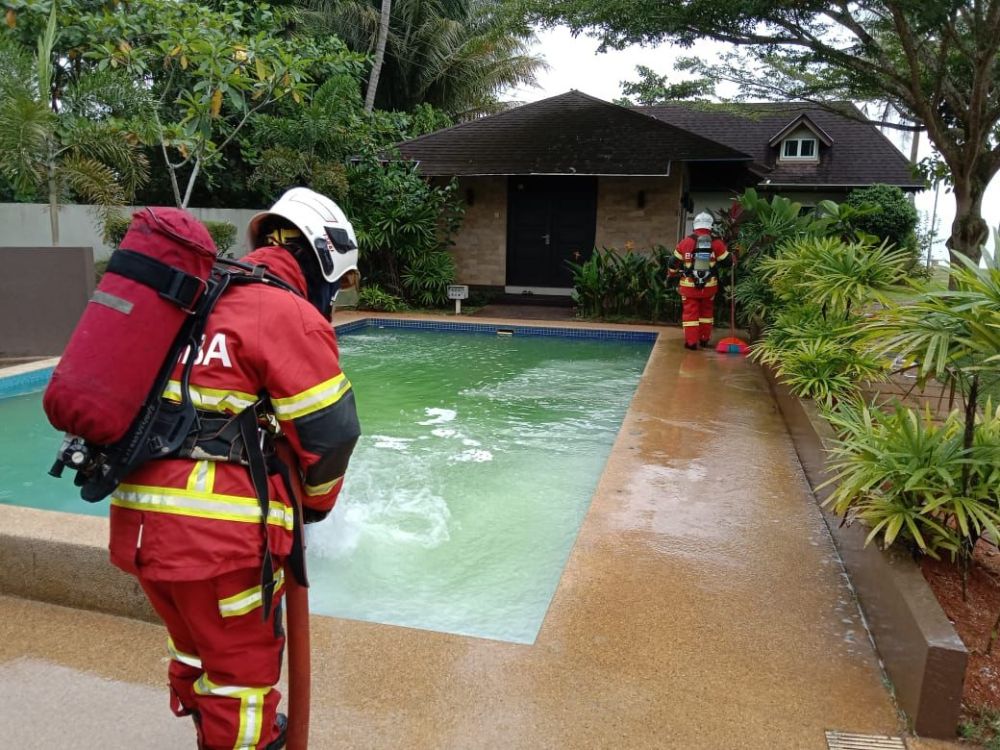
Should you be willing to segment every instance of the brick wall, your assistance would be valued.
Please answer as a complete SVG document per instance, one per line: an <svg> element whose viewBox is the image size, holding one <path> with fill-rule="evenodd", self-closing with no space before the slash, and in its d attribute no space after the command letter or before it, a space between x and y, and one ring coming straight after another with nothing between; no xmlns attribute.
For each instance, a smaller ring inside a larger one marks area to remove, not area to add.
<svg viewBox="0 0 1000 750"><path fill-rule="evenodd" d="M682 180L680 164L674 174L668 177L600 177L598 183L598 202L597 207L596 246L621 249L630 241L637 250L652 248L658 244L673 246L679 239L678 232ZM644 192L644 206L639 206L639 192Z"/></svg>
<svg viewBox="0 0 1000 750"><path fill-rule="evenodd" d="M457 265L457 282L470 285L503 286L506 280L507 192L507 178L502 176L460 178L460 195L466 202L470 196L473 202L465 207L464 221L451 250Z"/></svg>

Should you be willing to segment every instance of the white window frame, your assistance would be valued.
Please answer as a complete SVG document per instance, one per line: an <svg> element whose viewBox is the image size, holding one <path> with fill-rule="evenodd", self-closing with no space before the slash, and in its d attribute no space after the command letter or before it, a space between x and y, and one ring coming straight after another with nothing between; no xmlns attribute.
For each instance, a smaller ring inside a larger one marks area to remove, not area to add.
<svg viewBox="0 0 1000 750"><path fill-rule="evenodd" d="M779 156L779 160L784 161L808 161L813 162L818 161L818 138L807 136L798 136L800 137L787 138L782 141ZM813 153L808 156L801 156L802 144L812 141L813 147ZM787 155L787 145L794 142L796 145L796 155Z"/></svg>

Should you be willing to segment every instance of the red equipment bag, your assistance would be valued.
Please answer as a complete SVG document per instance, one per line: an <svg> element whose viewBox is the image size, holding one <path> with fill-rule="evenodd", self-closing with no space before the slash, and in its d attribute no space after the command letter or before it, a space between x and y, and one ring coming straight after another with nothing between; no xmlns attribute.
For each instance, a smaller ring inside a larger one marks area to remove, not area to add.
<svg viewBox="0 0 1000 750"><path fill-rule="evenodd" d="M172 352L179 333L205 293L216 256L215 244L206 228L188 212L173 208L147 208L137 213L75 329L44 394L43 407L53 427L99 446L111 445L123 437L142 408Z"/></svg>

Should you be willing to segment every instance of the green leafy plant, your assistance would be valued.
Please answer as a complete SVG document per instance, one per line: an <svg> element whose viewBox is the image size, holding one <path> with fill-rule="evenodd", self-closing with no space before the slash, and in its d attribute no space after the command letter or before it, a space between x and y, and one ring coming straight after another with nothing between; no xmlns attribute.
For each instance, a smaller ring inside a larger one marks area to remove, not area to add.
<svg viewBox="0 0 1000 750"><path fill-rule="evenodd" d="M898 187L881 184L876 184L854 190L847 196L845 205L863 211L850 218L851 225L856 229L878 237L882 240L907 250L913 265L914 255L918 250L915 234L918 222L918 212L908 196Z"/></svg>
<svg viewBox="0 0 1000 750"><path fill-rule="evenodd" d="M399 298L385 291L376 284L368 284L360 289L358 297L358 309L386 312L398 312L406 309L405 303Z"/></svg>
<svg viewBox="0 0 1000 750"><path fill-rule="evenodd" d="M902 539L935 559L945 552L967 566L977 540L986 532L998 539L1000 511L1000 410L989 406L969 445L965 443L963 418L955 411L943 423L934 421L930 415L899 407L888 414L864 404L851 404L829 411L825 414L840 436L832 447L828 483L835 488L827 501L837 513L861 520L871 527L867 541L878 539L887 547Z"/></svg>
<svg viewBox="0 0 1000 750"><path fill-rule="evenodd" d="M860 334L855 320L829 317L816 305L801 305L781 311L764 338L752 347L751 358L774 368L776 374L798 397L815 399L827 405L857 396L863 383L881 380L886 376L886 362L859 346Z"/></svg>
<svg viewBox="0 0 1000 750"><path fill-rule="evenodd" d="M676 282L667 278L667 269L671 251L663 246L658 246L650 253L626 251L622 252L607 248L596 249L587 260L579 263L567 262L573 276L574 296L578 312L582 317L609 318L658 321L679 319L680 301L675 292Z"/></svg>
<svg viewBox="0 0 1000 750"><path fill-rule="evenodd" d="M456 270L453 256L446 251L440 250L421 255L410 262L402 272L402 282L410 298L425 307L441 306L447 303L447 287L454 282Z"/></svg>
<svg viewBox="0 0 1000 750"><path fill-rule="evenodd" d="M846 242L838 237L820 237L810 236L787 241L775 256L761 261L759 269L779 298L789 303L806 298L832 315L845 315L874 301L884 302L886 293L898 286L907 277L908 257L906 252L897 250L884 242L876 248L865 242Z"/></svg>

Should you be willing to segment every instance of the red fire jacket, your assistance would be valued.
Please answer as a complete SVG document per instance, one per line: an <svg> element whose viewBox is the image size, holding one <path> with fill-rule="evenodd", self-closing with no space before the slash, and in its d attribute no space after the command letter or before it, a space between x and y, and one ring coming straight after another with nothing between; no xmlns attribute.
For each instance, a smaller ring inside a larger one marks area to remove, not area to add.
<svg viewBox="0 0 1000 750"><path fill-rule="evenodd" d="M341 487L347 456L360 433L352 388L339 366L337 344L330 324L310 303L288 291L263 284L252 283L231 286L218 303L208 321L202 347L197 353L190 381L191 398L199 410L236 414L265 395L305 474L306 507L322 514L332 509ZM205 580L241 568L260 566L262 558L261 510L246 467L238 464L184 459L152 460L129 475L111 496L110 561L127 572L142 574L152 580ZM294 515L287 492L278 475L269 478L269 509L267 523L271 553L280 558L290 553ZM283 248L271 247L256 250L243 260L267 265L269 271L305 294L306 282L296 260ZM180 401L179 362L164 397Z"/></svg>
<svg viewBox="0 0 1000 750"><path fill-rule="evenodd" d="M698 236L710 235L710 230L704 229L697 229L693 235L681 240L676 247L669 268L669 275L673 275L693 269ZM732 262L726 244L717 238L712 240L710 266L714 269L728 266ZM682 275L679 285L682 296L689 290L693 290L697 288L694 280L686 275ZM718 284L718 279L714 274L701 289L711 289L713 294Z"/></svg>

